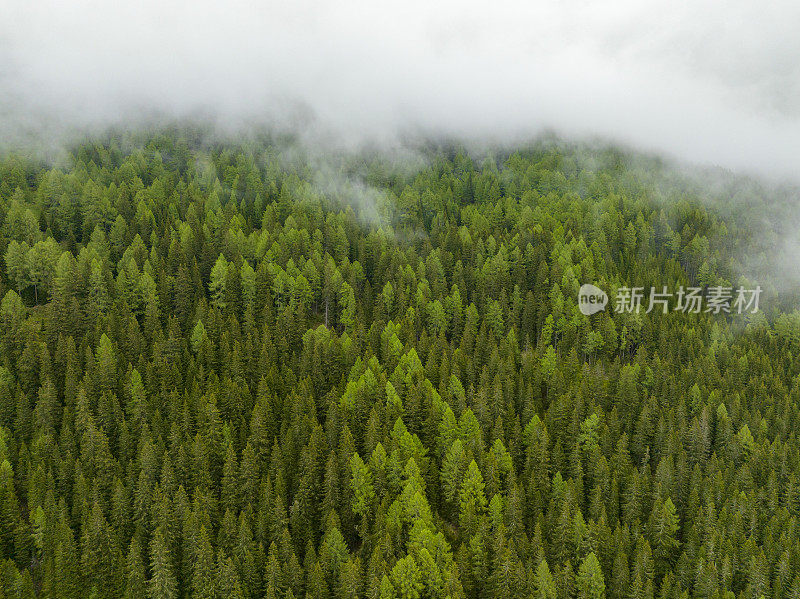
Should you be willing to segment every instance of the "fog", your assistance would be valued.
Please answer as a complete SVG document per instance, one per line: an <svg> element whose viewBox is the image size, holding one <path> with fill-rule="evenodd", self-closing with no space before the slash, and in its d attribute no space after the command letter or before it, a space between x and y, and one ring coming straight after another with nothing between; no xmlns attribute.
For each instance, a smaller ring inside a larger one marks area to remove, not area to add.
<svg viewBox="0 0 800 599"><path fill-rule="evenodd" d="M123 4L98 0L0 0L0 132L7 143L53 139L65 131L133 122L145 115L175 117L208 115L225 124L310 122L344 140L391 143L406 134L443 134L481 141L514 142L548 130L569 138L601 138L695 163L780 178L795 178L800 168L800 37L796 34L800 5L790 2L748 2L676 1L593 3L576 0L553 2L407 2L386 4L356 0L279 2L140 1Z"/></svg>

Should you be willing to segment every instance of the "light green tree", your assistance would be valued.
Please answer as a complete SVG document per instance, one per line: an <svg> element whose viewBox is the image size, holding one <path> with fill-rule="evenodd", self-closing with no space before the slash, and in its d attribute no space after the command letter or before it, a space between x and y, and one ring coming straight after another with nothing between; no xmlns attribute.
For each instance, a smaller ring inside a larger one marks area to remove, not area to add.
<svg viewBox="0 0 800 599"><path fill-rule="evenodd" d="M211 301L212 305L220 309L226 308L227 303L225 300L225 295L228 272L228 263L224 256L220 254L212 269L210 274L209 289L211 296Z"/></svg>
<svg viewBox="0 0 800 599"><path fill-rule="evenodd" d="M577 599L603 599L605 596L605 584L603 575L600 564L594 552L590 552L583 561L579 569L576 579Z"/></svg>

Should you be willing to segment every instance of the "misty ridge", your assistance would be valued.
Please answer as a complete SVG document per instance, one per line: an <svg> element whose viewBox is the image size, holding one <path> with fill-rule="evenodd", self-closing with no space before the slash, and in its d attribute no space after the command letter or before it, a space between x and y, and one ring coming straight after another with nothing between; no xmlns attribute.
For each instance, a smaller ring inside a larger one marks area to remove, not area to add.
<svg viewBox="0 0 800 599"><path fill-rule="evenodd" d="M800 283L798 172L800 168L800 44L792 25L800 18L800 9L789 1L760 6L744 1L729 3L723 15L710 0L679 6L669 2L615 3L613 7L570 1L557 4L502 2L488 12L477 4L412 2L386 10L358 1L335 3L304 1L290 5L237 1L223 7L211 1L163 4L152 1L114 7L84 1L27 3L11 0L0 29L0 149L29 153L54 164L76 140L107 137L109 131L155 131L177 122L203 131L204 143L238 143L259 131L279 141L281 159L289 166L314 170L313 181L322 194L347 199L370 221L378 223L385 191L369 185L355 166L358 156L376 156L410 178L431 156L420 149L447 145L466 149L473 157L502 156L532 144L562 146L585 165L604 148L620 148L630 170L666 202L698 197L726 214L747 220L752 244L736 253L741 272L754 279L768 277L777 287L791 289Z"/></svg>
<svg viewBox="0 0 800 599"><path fill-rule="evenodd" d="M411 243L428 234L421 228L411 230L392 222L392 206L398 202L397 185L409 185L436 161L464 154L477 164L491 164L502 172L509 158L516 153L555 153L565 158L566 174L607 172L632 194L646 194L655 207L703 204L733 228L724 260L730 263L732 279L764 286L768 307L794 309L800 288L800 189L792 180L781 183L766 175L747 175L719 167L702 167L599 138L567 139L551 132L512 141L499 141L485 137L460 137L411 128L380 139L348 136L318 119L308 107L295 107L278 119L274 115L242 123L209 111L176 120L165 114L139 113L120 124L97 123L79 129L74 123L44 138L38 132L17 143L7 145L3 155L16 155L35 162L67 171L74 167L73 158L81 148L101 144L128 153L146 151L153 140L175 136L185 139L192 154L200 157L194 166L209 190L215 185L227 193L231 192L211 162L212 153L241 150L258 161L265 151L285 173L293 173L308 184L310 192L335 204L351 206L362 224L388 232L399 242ZM591 189L578 185L574 191L584 198L592 197ZM165 162L175 158L164 153Z"/></svg>
<svg viewBox="0 0 800 599"><path fill-rule="evenodd" d="M494 143L525 141L547 129L567 138L595 137L695 163L783 179L796 177L800 164L800 46L794 25L800 18L800 9L794 2L755 3L739 0L727 4L724 12L711 0L676 5L667 1L595 4L574 0L556 3L503 1L486 10L478 3L412 1L389 8L358 0L333 3L309 0L289 4L240 0L222 5L211 1L161 3L154 0L118 5L79 0L74 2L6 0L0 30L0 128L4 142L48 138L76 128L82 131L117 123L133 125L145 114L178 118L207 113L227 125L268 122L284 126L312 118L349 143L394 141L407 130Z"/></svg>

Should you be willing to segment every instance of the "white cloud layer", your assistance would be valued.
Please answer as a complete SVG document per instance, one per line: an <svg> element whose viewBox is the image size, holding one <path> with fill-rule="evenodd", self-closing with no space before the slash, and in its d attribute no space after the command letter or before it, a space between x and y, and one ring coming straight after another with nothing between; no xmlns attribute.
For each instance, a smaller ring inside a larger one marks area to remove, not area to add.
<svg viewBox="0 0 800 599"><path fill-rule="evenodd" d="M300 0L295 2L211 1L0 0L0 132L8 139L43 131L127 121L147 111L182 117L203 109L235 123L286 118L288 107L303 106L321 122L354 139L385 139L407 130L442 133L482 140L505 141L528 137L548 128L566 136L600 136L688 161L785 178L800 177L800 4L794 2L687 0L592 2L582 0L466 2L408 0L390 3L359 0Z"/></svg>

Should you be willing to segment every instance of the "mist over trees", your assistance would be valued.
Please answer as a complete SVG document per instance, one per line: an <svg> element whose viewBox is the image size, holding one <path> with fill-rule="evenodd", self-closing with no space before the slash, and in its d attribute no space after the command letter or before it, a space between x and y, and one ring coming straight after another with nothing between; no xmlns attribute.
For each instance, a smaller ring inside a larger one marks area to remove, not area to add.
<svg viewBox="0 0 800 599"><path fill-rule="evenodd" d="M588 152L547 145L478 155L457 146L429 144L411 169L378 152L346 156L322 172L302 151L287 155L278 139L210 143L189 127L135 135L117 135L77 144L55 165L12 154L0 162L0 598L41 598L497 599L792 598L800 597L800 316L776 300L754 315L579 312L579 285L591 281L612 294L621 286L742 285L742 249L770 246L747 222L764 215L768 201L736 203L726 211L682 186L671 189L642 177L625 154L611 149Z"/></svg>

